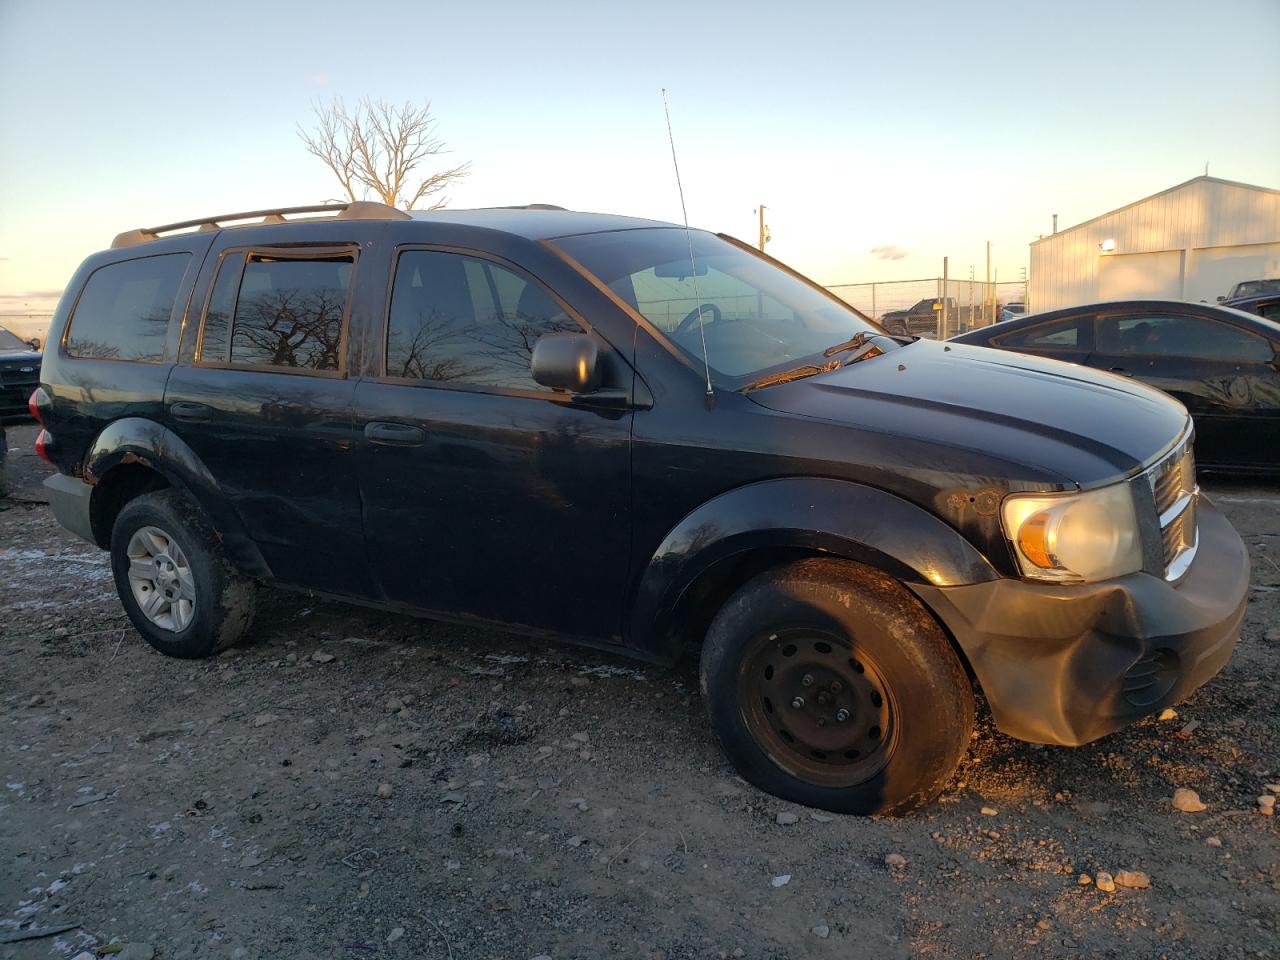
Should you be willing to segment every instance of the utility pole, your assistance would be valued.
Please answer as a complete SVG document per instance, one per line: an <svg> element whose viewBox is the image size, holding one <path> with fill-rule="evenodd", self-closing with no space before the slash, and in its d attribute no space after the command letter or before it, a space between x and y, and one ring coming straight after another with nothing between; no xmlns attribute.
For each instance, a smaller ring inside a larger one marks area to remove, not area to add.
<svg viewBox="0 0 1280 960"><path fill-rule="evenodd" d="M948 312L948 299L947 295L949 287L949 258L944 255L943 266L940 310L938 316L939 323L938 334L938 340L946 339L949 321Z"/></svg>
<svg viewBox="0 0 1280 960"><path fill-rule="evenodd" d="M765 205L761 204L758 208L759 223L758 248L762 253L765 249L766 243L771 239L764 219Z"/></svg>
<svg viewBox="0 0 1280 960"><path fill-rule="evenodd" d="M991 323L994 318L989 316L987 304L992 299L991 276L991 240L986 241L986 285L984 293L983 316L984 324Z"/></svg>

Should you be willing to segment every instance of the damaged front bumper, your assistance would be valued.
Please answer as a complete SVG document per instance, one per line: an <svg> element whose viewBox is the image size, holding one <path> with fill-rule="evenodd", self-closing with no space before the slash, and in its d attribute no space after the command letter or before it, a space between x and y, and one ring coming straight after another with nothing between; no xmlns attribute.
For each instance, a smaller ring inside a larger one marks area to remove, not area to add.
<svg viewBox="0 0 1280 960"><path fill-rule="evenodd" d="M948 628L964 652L989 703L998 729L1027 741L1074 746L1088 743L1152 712L1185 699L1226 664L1239 636L1247 601L1249 570L1247 551L1237 532L1206 497L1198 506L1199 548L1194 561L1177 584L1143 572L1095 584L1050 585L1007 579L955 587L911 586Z"/></svg>

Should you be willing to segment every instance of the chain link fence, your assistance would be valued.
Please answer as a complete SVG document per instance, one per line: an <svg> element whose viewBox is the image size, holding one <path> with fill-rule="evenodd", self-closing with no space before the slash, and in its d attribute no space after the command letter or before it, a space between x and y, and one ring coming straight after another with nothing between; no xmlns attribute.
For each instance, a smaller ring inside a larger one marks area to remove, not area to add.
<svg viewBox="0 0 1280 960"><path fill-rule="evenodd" d="M927 279L828 285L828 290L868 316L880 322L892 332L941 339L996 322L1007 306L1025 304L1026 285L1022 281L991 283L976 280L931 278Z"/></svg>

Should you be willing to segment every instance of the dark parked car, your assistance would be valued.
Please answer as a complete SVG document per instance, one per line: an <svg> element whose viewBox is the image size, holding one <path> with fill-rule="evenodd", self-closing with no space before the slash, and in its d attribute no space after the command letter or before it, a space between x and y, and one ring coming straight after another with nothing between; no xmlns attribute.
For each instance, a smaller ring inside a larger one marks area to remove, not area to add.
<svg viewBox="0 0 1280 960"><path fill-rule="evenodd" d="M239 640L251 623L258 584L278 584L407 611L577 640L666 664L700 646L700 680L712 727L742 776L780 797L844 812L904 812L931 800L950 777L971 738L975 675L1001 729L1031 741L1080 745L1185 697L1220 669L1234 648L1247 599L1248 561L1241 539L1196 486L1190 422L1181 406L1146 386L1039 360L955 345L895 340L820 287L735 239L643 220L533 208L407 214L374 204L351 204L298 223L317 209L262 212L263 224L222 229L217 218L127 233L79 267L55 316L35 406L43 427L37 449L60 472L45 483L55 515L66 527L107 550L127 616L156 649L177 657L205 657Z"/></svg>
<svg viewBox="0 0 1280 960"><path fill-rule="evenodd" d="M885 312L879 319L880 324L892 334L907 336L918 336L932 339L937 338L944 302L943 298L925 298L906 309ZM945 298L950 321L954 326L958 321L958 307L954 298Z"/></svg>
<svg viewBox="0 0 1280 960"><path fill-rule="evenodd" d="M1246 312L1275 321L1280 321L1280 293L1239 298L1223 302L1222 306Z"/></svg>
<svg viewBox="0 0 1280 960"><path fill-rule="evenodd" d="M9 489L7 467L8 449L6 431L2 422L0 422L0 497L7 496Z"/></svg>
<svg viewBox="0 0 1280 960"><path fill-rule="evenodd" d="M1224 303L1238 299L1280 294L1280 278L1264 279L1243 281L1234 285L1226 296L1218 296L1218 302Z"/></svg>
<svg viewBox="0 0 1280 960"><path fill-rule="evenodd" d="M1142 300L1090 304L1033 315L957 336L953 341L1060 359L1139 379L1172 395L1185 406L1195 420L1197 461L1201 467L1260 474L1280 472L1280 369L1276 363L1280 342L1280 324L1236 310L1212 305L1170 301Z"/></svg>
<svg viewBox="0 0 1280 960"><path fill-rule="evenodd" d="M0 327L0 418L27 413L28 398L40 381L41 354L32 347L31 343L22 340L10 331Z"/></svg>

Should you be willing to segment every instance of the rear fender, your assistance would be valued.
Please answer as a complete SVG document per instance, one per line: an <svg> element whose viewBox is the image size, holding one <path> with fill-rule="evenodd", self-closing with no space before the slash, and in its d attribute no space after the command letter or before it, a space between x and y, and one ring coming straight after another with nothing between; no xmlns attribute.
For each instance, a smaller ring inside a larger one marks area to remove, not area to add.
<svg viewBox="0 0 1280 960"><path fill-rule="evenodd" d="M110 422L96 437L84 461L83 479L96 488L115 467L127 464L140 464L163 476L171 486L185 494L203 510L230 561L248 576L269 580L271 571L214 477L190 447L163 425L147 418L127 417Z"/></svg>
<svg viewBox="0 0 1280 960"><path fill-rule="evenodd" d="M942 586L978 583L998 579L999 574L959 532L923 509L888 492L847 481L813 478L785 478L755 483L726 492L699 506L668 533L642 574L629 622L628 644L643 656L668 662L679 656L685 619L690 613L681 606L691 587L709 570L758 551L786 557L801 554L825 554L853 560L880 569L904 582Z"/></svg>

